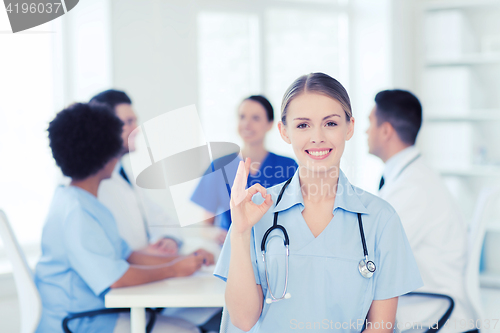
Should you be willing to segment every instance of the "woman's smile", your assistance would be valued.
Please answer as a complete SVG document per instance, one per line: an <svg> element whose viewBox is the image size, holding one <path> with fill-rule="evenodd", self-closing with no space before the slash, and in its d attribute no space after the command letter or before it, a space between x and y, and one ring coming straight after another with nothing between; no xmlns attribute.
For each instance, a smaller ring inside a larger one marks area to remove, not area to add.
<svg viewBox="0 0 500 333"><path fill-rule="evenodd" d="M333 149L327 148L312 148L305 150L309 157L316 160L321 160L327 158L330 154L332 150Z"/></svg>

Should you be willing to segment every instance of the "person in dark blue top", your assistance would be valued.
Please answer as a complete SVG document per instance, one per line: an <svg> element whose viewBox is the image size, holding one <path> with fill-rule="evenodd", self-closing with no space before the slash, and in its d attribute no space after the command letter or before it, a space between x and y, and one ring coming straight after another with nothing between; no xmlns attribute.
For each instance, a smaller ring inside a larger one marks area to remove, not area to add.
<svg viewBox="0 0 500 333"><path fill-rule="evenodd" d="M247 188L257 183L265 187L270 187L283 182L292 177L297 168L297 163L291 158L278 155L268 151L264 144L266 133L273 128L274 113L272 105L263 95L253 95L243 100L238 109L238 132L244 143L240 156L236 154L230 154L215 160L205 173L207 174L224 166L229 188L218 186L208 177L203 177L192 195L191 200L206 210L209 222L218 226L227 231L231 223L229 208L229 189L232 187L241 155L244 159L248 157L252 161L247 184ZM222 240L225 233L219 238Z"/></svg>

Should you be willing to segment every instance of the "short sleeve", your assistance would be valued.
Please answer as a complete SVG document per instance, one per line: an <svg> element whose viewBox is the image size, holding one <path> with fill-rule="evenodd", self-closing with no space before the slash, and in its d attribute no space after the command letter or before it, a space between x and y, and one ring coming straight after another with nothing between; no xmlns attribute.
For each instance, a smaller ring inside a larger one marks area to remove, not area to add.
<svg viewBox="0 0 500 333"><path fill-rule="evenodd" d="M128 270L129 265L125 258L129 256L131 251L127 243L117 236L118 241L114 244L101 225L90 215L82 210L74 210L68 217L64 224L63 231L64 243L68 258L71 266L92 290L95 295L99 295L107 289L123 275Z"/></svg>
<svg viewBox="0 0 500 333"><path fill-rule="evenodd" d="M228 232L213 274L217 277L221 279L226 282L228 274L230 261L231 249L231 245L230 236L232 228L231 226ZM255 247L254 229L252 228L250 243L250 250L251 258L256 284L261 284L261 280L260 280Z"/></svg>
<svg viewBox="0 0 500 333"><path fill-rule="evenodd" d="M423 286L423 284L418 267L402 225L398 216L395 212L384 227L376 242L375 255L377 266L376 271L374 274L375 282L374 300L380 300L387 299L403 295Z"/></svg>
<svg viewBox="0 0 500 333"><path fill-rule="evenodd" d="M191 197L191 201L197 204L202 207L206 210L215 214L216 214L219 205L219 199L217 195L213 195L214 193L213 191L215 187L214 178L210 177L205 177L213 170L210 166L201 178L192 196Z"/></svg>
<svg viewBox="0 0 500 333"><path fill-rule="evenodd" d="M121 257L123 260L127 260L130 256L133 251L124 239L120 238L121 242Z"/></svg>

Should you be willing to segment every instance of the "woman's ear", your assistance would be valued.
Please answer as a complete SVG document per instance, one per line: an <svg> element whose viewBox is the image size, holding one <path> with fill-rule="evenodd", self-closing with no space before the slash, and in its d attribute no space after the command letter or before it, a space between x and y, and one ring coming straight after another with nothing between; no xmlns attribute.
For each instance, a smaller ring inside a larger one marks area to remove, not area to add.
<svg viewBox="0 0 500 333"><path fill-rule="evenodd" d="M291 142L288 136L287 132L286 127L281 120L280 122L279 120L278 124L278 128L280 132L280 134L283 139L286 143L291 144Z"/></svg>
<svg viewBox="0 0 500 333"><path fill-rule="evenodd" d="M348 123L348 128L346 137L346 141L349 141L352 137L354 133L354 129L355 121L354 117L351 117Z"/></svg>

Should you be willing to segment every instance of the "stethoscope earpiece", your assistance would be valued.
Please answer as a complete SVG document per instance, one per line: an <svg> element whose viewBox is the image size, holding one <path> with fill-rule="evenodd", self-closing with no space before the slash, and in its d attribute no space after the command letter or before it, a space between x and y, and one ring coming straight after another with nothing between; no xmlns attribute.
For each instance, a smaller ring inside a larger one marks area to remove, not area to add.
<svg viewBox="0 0 500 333"><path fill-rule="evenodd" d="M291 294L287 292L284 296L285 297L280 298L276 298L274 299L270 298L266 298L266 303L268 304L272 304L270 303L276 302L284 298L285 299L289 299L291 298Z"/></svg>

